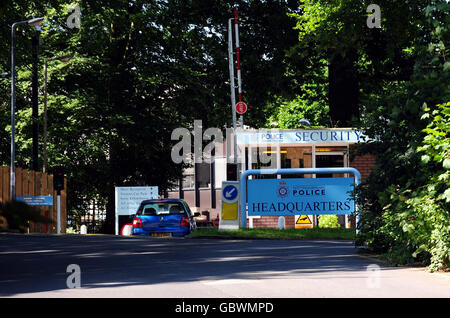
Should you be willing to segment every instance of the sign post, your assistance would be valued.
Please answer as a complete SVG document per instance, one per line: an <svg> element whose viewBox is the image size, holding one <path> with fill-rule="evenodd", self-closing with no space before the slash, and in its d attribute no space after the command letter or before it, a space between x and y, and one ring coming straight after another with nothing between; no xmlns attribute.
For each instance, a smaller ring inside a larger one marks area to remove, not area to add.
<svg viewBox="0 0 450 318"><path fill-rule="evenodd" d="M256 169L246 170L242 175L240 181L241 192L240 195L240 205L241 225L242 229L246 227L247 208L247 177L250 175L257 175L268 174L272 175L295 174L339 174L350 173L354 175L354 178L323 178L287 179L283 180L277 179L261 179L249 180L249 189L254 186L248 194L249 205L248 210L248 216L257 215L272 215L345 214L356 213L356 233L358 233L358 226L360 217L357 211L357 206L351 198L350 193L353 189L361 183L361 177L359 171L354 168L292 168L290 169ZM264 184L255 183L263 181Z"/></svg>
<svg viewBox="0 0 450 318"><path fill-rule="evenodd" d="M295 218L295 228L298 229L302 229L307 228L311 229L313 228L313 224L311 220L310 215L296 215Z"/></svg>
<svg viewBox="0 0 450 318"><path fill-rule="evenodd" d="M239 229L238 207L239 193L239 181L222 181L222 190L221 211L219 223L219 230L234 230Z"/></svg>
<svg viewBox="0 0 450 318"><path fill-rule="evenodd" d="M53 196L16 196L16 200L24 202L32 206L53 206Z"/></svg>
<svg viewBox="0 0 450 318"><path fill-rule="evenodd" d="M115 187L115 234L119 236L119 215L128 216L135 214L141 202L145 200L154 199L158 198L158 186L152 186L148 187L144 186L137 186L135 187Z"/></svg>
<svg viewBox="0 0 450 318"><path fill-rule="evenodd" d="M57 234L60 234L61 232L61 191L64 190L64 167L62 166L55 166L53 170L53 182L54 188L57 192Z"/></svg>
<svg viewBox="0 0 450 318"><path fill-rule="evenodd" d="M60 200L61 194L59 190L57 193L57 234L60 234L61 232L61 198Z"/></svg>
<svg viewBox="0 0 450 318"><path fill-rule="evenodd" d="M353 178L299 178L297 179L256 179L247 181L248 187L248 212L249 216L267 216L296 215L309 215L336 214L342 215L354 213L354 203L351 197L354 182Z"/></svg>
<svg viewBox="0 0 450 318"><path fill-rule="evenodd" d="M247 110L247 105L243 102L241 101L236 104L236 112L241 115L243 115Z"/></svg>
<svg viewBox="0 0 450 318"><path fill-rule="evenodd" d="M23 202L31 206L53 206L53 196L47 196L41 195L39 196L16 196L16 200L19 201ZM48 219L49 215L49 210L45 210L44 214ZM49 228L48 229L48 224L45 224L45 233L48 234ZM60 223L60 218L59 221Z"/></svg>
<svg viewBox="0 0 450 318"><path fill-rule="evenodd" d="M264 145L277 144L289 144L293 143L298 144L308 144L313 143L318 144L341 143L356 143L365 140L369 140L369 138L360 131L348 128L344 128L340 129L330 129L286 130L278 130L264 129L253 131L239 131L237 134L237 145L258 144Z"/></svg>

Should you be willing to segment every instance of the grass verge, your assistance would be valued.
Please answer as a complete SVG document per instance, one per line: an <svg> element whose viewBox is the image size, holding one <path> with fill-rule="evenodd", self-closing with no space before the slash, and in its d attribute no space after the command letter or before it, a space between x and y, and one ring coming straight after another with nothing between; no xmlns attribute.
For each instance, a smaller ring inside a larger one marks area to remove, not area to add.
<svg viewBox="0 0 450 318"><path fill-rule="evenodd" d="M355 240L355 229L335 228L324 228L302 229L287 229L281 230L268 228L246 229L220 231L216 228L201 228L190 234L190 238L210 238L214 237L227 238L258 239L327 239L350 240Z"/></svg>

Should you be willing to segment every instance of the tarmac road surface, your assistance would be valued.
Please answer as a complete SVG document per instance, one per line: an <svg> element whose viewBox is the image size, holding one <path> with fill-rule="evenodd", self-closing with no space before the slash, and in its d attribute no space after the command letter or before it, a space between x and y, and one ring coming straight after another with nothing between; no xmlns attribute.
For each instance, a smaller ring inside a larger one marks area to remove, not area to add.
<svg viewBox="0 0 450 318"><path fill-rule="evenodd" d="M428 273L422 268L400 267L390 267L378 261L358 255L352 241L250 240L142 238L101 235L34 235L0 234L0 297L47 297L168 298L267 298L302 298L306 297L373 298L446 298L450 297L450 275L446 273Z"/></svg>

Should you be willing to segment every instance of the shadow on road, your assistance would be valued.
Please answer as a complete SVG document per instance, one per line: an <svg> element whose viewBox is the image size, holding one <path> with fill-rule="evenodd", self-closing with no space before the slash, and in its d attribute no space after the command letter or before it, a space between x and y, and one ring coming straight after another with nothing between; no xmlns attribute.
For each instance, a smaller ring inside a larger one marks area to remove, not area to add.
<svg viewBox="0 0 450 318"><path fill-rule="evenodd" d="M346 272L350 277L357 272L366 271L366 266L372 262L356 256L356 250L351 241L308 241L248 240L166 239L107 236L52 235L0 235L0 297L48 291L62 290L67 288L66 281L70 273L66 273L67 265L78 264L81 270L81 283L83 288L96 288L137 285L151 285L164 283L189 282L204 280L244 279L263 279L280 278L289 274L309 275L319 273Z"/></svg>

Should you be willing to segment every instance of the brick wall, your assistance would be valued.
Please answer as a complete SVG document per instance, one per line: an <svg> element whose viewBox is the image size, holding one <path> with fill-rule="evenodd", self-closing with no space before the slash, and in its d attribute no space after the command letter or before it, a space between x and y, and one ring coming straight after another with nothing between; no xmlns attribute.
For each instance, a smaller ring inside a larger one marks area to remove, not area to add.
<svg viewBox="0 0 450 318"><path fill-rule="evenodd" d="M278 228L278 216L264 216L260 218L254 218L253 221L253 227L256 228ZM295 228L295 216L285 216L285 228ZM247 220L247 228L248 226L248 218Z"/></svg>
<svg viewBox="0 0 450 318"><path fill-rule="evenodd" d="M369 176L371 172L375 165L376 159L374 155L370 154L365 154L363 155L354 157L352 161L350 163L350 167L352 167L356 169L360 172L362 180L363 181Z"/></svg>

